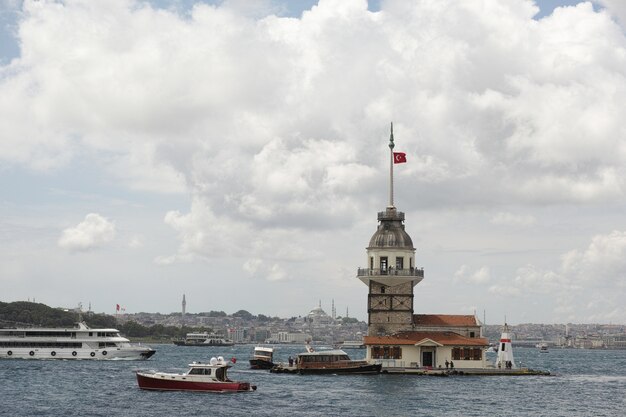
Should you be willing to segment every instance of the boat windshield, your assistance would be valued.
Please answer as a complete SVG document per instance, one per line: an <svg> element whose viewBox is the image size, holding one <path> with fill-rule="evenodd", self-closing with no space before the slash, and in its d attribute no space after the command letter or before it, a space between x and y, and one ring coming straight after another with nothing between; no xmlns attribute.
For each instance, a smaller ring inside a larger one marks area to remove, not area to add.
<svg viewBox="0 0 626 417"><path fill-rule="evenodd" d="M203 368L193 368L187 373L190 375L210 375L211 373L211 369Z"/></svg>

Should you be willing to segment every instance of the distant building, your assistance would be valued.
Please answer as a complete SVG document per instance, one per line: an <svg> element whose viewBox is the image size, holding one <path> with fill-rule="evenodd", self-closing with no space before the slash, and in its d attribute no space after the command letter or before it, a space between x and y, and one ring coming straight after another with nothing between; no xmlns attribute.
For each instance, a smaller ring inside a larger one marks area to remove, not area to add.
<svg viewBox="0 0 626 417"><path fill-rule="evenodd" d="M414 314L414 287L424 279L424 270L416 267L415 258L415 249L411 238L406 231L404 223L405 215L397 210L393 201L393 190L394 142L392 125L389 147L390 151L390 184L389 203L384 212L378 212L379 224L367 247L367 267L358 269L356 277L368 286L368 335L363 338L367 349L366 360L382 362L384 366L413 367L417 366L434 367L442 367L452 359L456 368L481 368L485 366L485 351L488 345L488 340L482 337L481 324L473 315L442 315Z"/></svg>

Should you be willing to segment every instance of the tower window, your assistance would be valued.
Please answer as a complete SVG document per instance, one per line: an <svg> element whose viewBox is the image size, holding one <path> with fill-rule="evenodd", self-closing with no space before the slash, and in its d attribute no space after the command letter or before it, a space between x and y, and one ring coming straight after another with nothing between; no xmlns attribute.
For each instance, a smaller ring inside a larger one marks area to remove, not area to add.
<svg viewBox="0 0 626 417"><path fill-rule="evenodd" d="M382 295L383 294L385 293L385 287L383 286L382 285L380 290Z"/></svg>
<svg viewBox="0 0 626 417"><path fill-rule="evenodd" d="M395 268L400 270L403 269L403 264L404 258L402 257L396 257L396 263Z"/></svg>

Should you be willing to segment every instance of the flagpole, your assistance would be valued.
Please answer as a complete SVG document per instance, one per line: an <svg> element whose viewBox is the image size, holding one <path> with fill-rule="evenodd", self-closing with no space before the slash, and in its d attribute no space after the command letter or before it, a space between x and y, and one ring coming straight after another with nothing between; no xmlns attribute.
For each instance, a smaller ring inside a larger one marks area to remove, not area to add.
<svg viewBox="0 0 626 417"><path fill-rule="evenodd" d="M394 207L393 184L393 169L394 161L393 150L395 146L394 144L393 129L393 122L391 122L391 130L389 146L390 150L390 176L389 199L389 206L390 208Z"/></svg>

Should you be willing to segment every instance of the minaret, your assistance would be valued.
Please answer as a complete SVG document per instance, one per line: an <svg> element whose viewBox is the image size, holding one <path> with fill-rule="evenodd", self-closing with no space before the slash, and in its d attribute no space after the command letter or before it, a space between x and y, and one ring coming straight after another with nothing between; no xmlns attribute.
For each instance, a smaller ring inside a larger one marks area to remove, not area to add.
<svg viewBox="0 0 626 417"><path fill-rule="evenodd" d="M185 294L183 294L182 303L182 316L184 317L186 313L186 299Z"/></svg>
<svg viewBox="0 0 626 417"><path fill-rule="evenodd" d="M389 335L399 332L413 329L414 297L413 289L424 277L423 269L415 269L415 251L412 240L405 230L404 221L404 213L397 210L394 204L393 183L394 149L393 124L392 124L389 144L390 154L389 204L384 212L378 212L378 218L379 224L367 247L367 268L358 268L357 277L369 287L368 302L368 335Z"/></svg>

